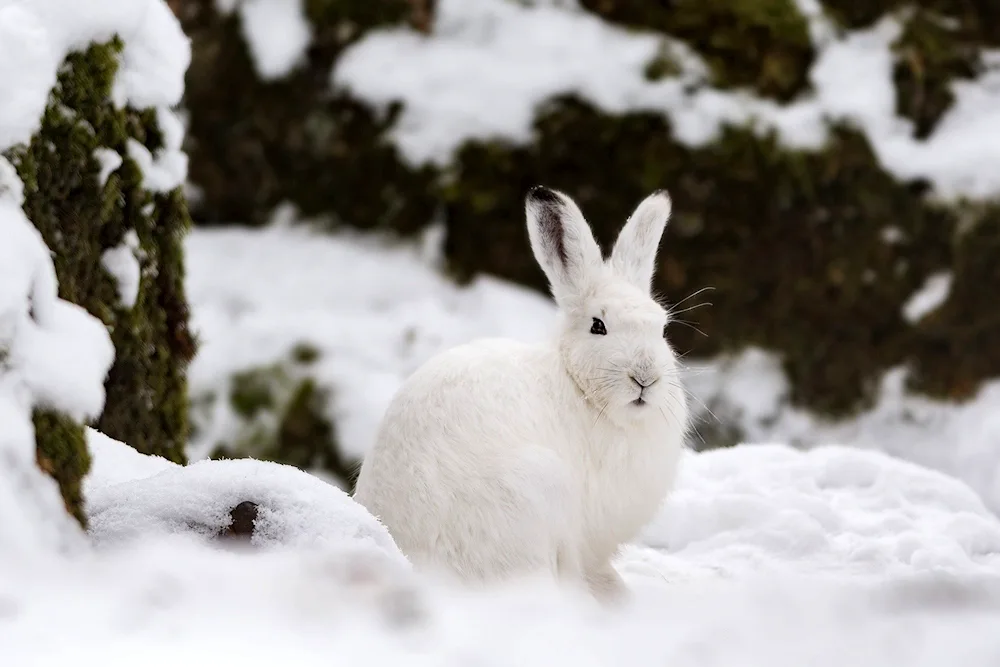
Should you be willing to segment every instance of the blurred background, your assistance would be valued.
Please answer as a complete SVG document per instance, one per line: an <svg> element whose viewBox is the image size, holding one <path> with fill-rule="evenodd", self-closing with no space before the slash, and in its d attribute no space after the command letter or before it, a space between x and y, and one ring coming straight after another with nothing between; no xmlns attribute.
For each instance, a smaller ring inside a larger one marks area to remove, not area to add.
<svg viewBox="0 0 1000 667"><path fill-rule="evenodd" d="M524 230L523 195L535 183L557 187L575 197L606 249L632 208L651 190L667 188L674 199L674 214L662 245L655 287L680 312L669 336L684 357L697 424L690 445L699 449L776 440L806 447L827 443L877 448L963 478L1000 511L1000 263L1000 5L994 0L470 0L169 0L193 46L183 107L189 165L185 192L195 227L185 241L186 283L196 350L190 369L191 435L188 458L252 456L296 464L349 488L387 402L406 375L440 349L486 334L536 338L550 331L555 314Z"/></svg>

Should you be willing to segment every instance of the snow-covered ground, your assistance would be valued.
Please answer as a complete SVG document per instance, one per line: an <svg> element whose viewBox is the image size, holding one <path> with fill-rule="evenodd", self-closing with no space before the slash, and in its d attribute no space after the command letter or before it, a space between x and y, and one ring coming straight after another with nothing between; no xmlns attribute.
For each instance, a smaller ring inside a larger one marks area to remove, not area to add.
<svg viewBox="0 0 1000 667"><path fill-rule="evenodd" d="M96 432L87 432L94 464L84 486L92 529L88 537L65 514L55 484L35 466L31 409L45 404L80 419L99 413L112 350L105 328L78 308L58 299L51 257L20 207L21 184L10 164L0 158L0 440L0 665L396 665L553 665L938 666L994 667L1000 658L1000 521L971 487L956 478L874 451L879 448L929 462L970 481L991 504L997 506L997 386L960 408L903 395L899 372L889 376L877 410L846 425L821 425L785 406L783 380L770 356L754 350L691 374L690 390L715 411L732 411L758 443L776 435L865 447L756 445L684 455L676 490L636 543L624 548L618 564L634 596L621 608L605 609L578 593L537 581L516 582L497 590L463 591L408 566L383 528L340 490L299 470L255 461L202 461L186 467L143 455ZM368 236L318 236L282 225L266 230L197 231L187 240L189 280L195 327L204 341L191 373L193 392L223 392L231 372L269 362L305 341L321 352L312 372L333 389L330 411L351 454L364 453L385 403L405 376L434 351L482 335L545 336L555 315L547 298L486 278L460 289L436 272L433 234L421 248ZM154 156L129 148L153 188L172 188L184 174L178 126L169 108L180 95L188 47L163 1L0 0L0 144L0 150L32 134L60 61L68 50L119 31L127 44L114 100L157 107L169 136L167 151ZM559 15L580 39L605 29L589 28L553 1L533 10L489 0L442 1L441 22L463 43L462 11L526 17ZM258 522L250 545L215 538L234 503L256 502ZM204 419L191 453L202 456L210 439L232 428L235 418L221 400ZM295 45L268 44L257 65L276 73L293 66L308 35L300 31ZM426 56L410 36L376 36L359 44L354 67L380 49L412 48L413 63ZM984 140L936 174L942 191L957 182L983 184L956 177L974 157L989 154L991 142ZM133 291L125 250L106 258L127 303ZM246 0L239 11L266 24L280 3ZM543 25L517 24L539 44ZM454 89L448 72L440 72L439 93ZM613 58L601 80L617 81ZM428 112L414 99L413 114Z"/></svg>
<svg viewBox="0 0 1000 667"><path fill-rule="evenodd" d="M775 444L685 455L677 490L637 544L627 547L618 562L633 595L621 608L602 608L578 592L527 579L494 590L464 591L407 567L376 524L337 489L277 465L242 461L205 462L185 469L160 461L143 461L126 446L92 433L97 461L87 489L98 501L91 511L97 527L114 511L117 535L66 557L51 554L29 566L0 568L0 642L8 665L82 664L371 665L677 665L818 666L993 666L1000 652L1000 523L961 481L880 454L845 448L822 448L806 453ZM211 539L203 529L234 498L251 498L268 514L255 550Z"/></svg>

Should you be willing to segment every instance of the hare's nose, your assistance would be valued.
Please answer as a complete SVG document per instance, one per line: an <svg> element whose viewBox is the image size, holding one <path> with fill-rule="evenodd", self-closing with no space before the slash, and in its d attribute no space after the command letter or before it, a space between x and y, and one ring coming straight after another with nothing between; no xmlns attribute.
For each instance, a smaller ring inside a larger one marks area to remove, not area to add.
<svg viewBox="0 0 1000 667"><path fill-rule="evenodd" d="M659 377L652 377L648 376L638 377L630 374L629 376L632 381L642 389L648 388L654 384L659 380Z"/></svg>

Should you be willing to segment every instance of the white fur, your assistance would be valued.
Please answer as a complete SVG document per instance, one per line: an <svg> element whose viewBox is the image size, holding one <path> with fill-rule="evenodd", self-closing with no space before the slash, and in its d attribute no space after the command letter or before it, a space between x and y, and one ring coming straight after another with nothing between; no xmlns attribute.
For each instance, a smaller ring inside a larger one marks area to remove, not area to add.
<svg viewBox="0 0 1000 667"><path fill-rule="evenodd" d="M374 447L362 465L354 498L382 520L404 553L418 566L443 569L468 582L494 582L516 576L542 573L587 585L598 597L613 598L624 592L624 585L611 563L618 550L650 520L672 486L689 418L675 355L662 335L668 314L649 294L657 247L671 209L666 192L655 193L641 203L625 225L608 260L604 261L584 216L568 196L543 188L534 188L525 201L532 250L547 275L563 320L557 340L535 345L499 339L482 340L451 349L428 361L406 381L388 408ZM605 322L607 335L590 333L595 316Z"/></svg>

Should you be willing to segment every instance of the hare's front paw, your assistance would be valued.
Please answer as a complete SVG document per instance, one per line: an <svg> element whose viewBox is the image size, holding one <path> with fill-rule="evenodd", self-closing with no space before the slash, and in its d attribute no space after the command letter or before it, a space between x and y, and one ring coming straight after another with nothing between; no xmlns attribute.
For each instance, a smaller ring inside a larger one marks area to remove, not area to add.
<svg viewBox="0 0 1000 667"><path fill-rule="evenodd" d="M628 588L621 577L612 565L608 563L604 567L589 571L585 577L590 590L596 599L605 604L621 604L628 598Z"/></svg>

